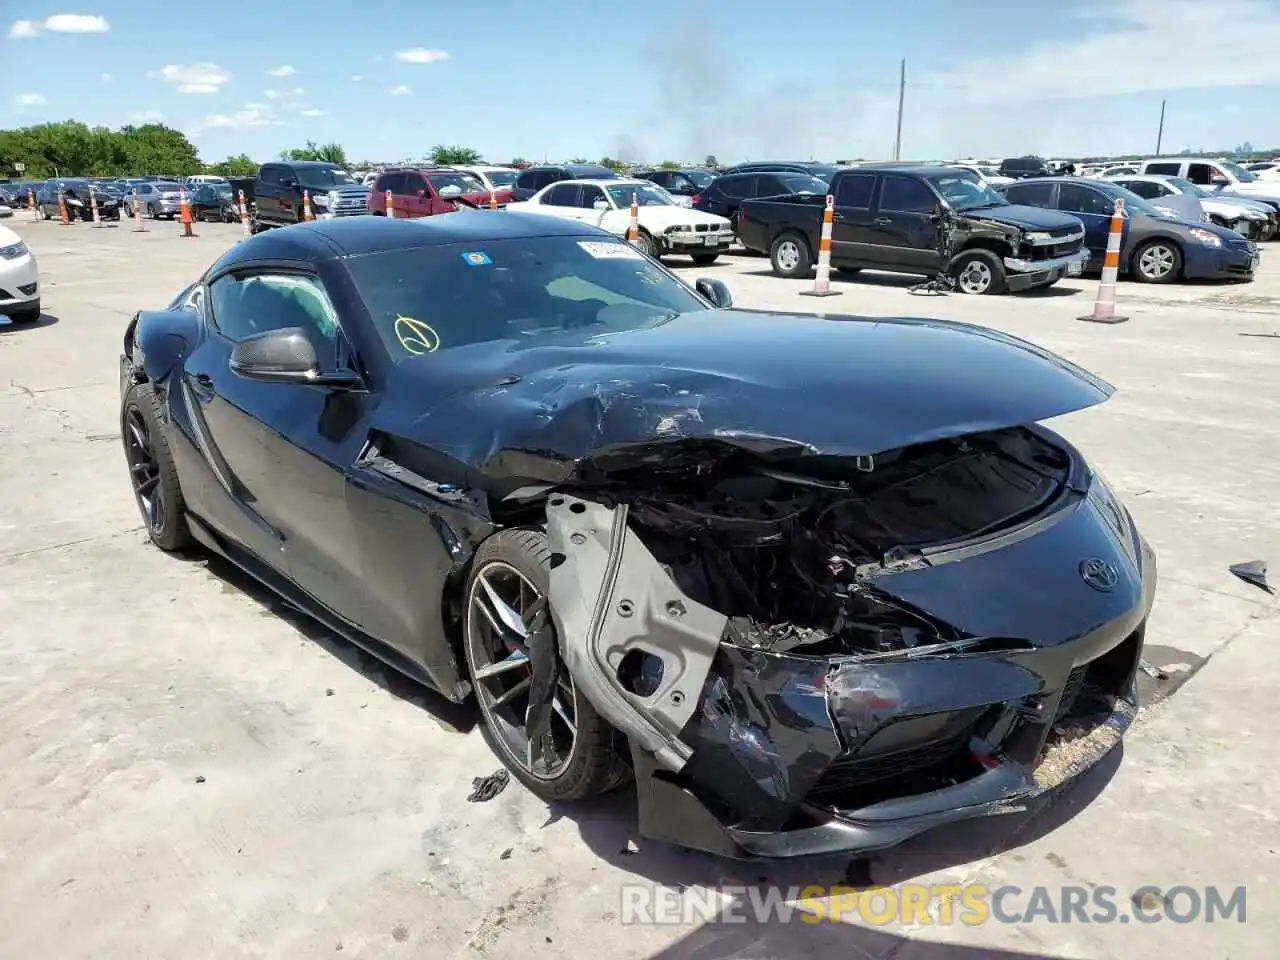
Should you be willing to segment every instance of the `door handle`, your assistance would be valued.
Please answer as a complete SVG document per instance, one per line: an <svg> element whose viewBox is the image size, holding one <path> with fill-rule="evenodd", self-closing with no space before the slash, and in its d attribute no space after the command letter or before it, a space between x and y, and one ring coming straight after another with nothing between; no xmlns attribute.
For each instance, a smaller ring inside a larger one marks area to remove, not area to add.
<svg viewBox="0 0 1280 960"><path fill-rule="evenodd" d="M834 221L843 222L847 219L843 214L836 213L832 215Z"/></svg>
<svg viewBox="0 0 1280 960"><path fill-rule="evenodd" d="M892 219L887 217L879 217L874 220L874 224L882 226L892 224Z"/></svg>

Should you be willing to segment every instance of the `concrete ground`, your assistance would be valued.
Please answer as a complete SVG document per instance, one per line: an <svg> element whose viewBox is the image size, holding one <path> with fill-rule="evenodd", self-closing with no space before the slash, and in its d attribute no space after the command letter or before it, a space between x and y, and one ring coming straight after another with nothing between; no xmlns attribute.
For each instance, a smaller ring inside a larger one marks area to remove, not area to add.
<svg viewBox="0 0 1280 960"><path fill-rule="evenodd" d="M912 297L903 278L875 276L834 284L841 296L808 300L750 256L681 274L722 276L741 305L803 311L946 316L990 325L1034 340L1097 372L1120 388L1111 402L1055 424L1092 457L1131 508L1160 557L1161 577L1147 654L1171 679L1146 685L1149 701L1122 749L1069 790L1025 813L938 830L850 869L849 883L1017 885L1003 912L1025 911L1035 885L1117 891L1115 922L946 925L755 921L625 925L624 884L700 889L707 885L841 883L847 863L735 865L635 837L631 794L579 808L550 809L515 784L489 803L466 803L472 779L497 769L468 709L451 706L293 615L221 562L170 558L147 544L127 484L118 435L117 359L124 325L135 308L160 306L239 236L238 226L199 225L197 239L178 239L179 225L150 223L150 232L26 222L10 220L41 259L46 316L36 328L0 327L0 847L0 956L72 958L546 957L693 958L847 957L904 960L1203 956L1236 960L1274 954L1280 870L1280 778L1272 759L1280 639L1275 597L1228 574L1229 563L1265 558L1280 568L1280 245L1265 248L1259 279L1245 286L1120 287L1121 326L1082 324L1097 283L1071 281L1038 295L1000 298ZM1152 884L1185 916L1194 890L1247 888L1247 921L1130 923L1130 893Z"/></svg>

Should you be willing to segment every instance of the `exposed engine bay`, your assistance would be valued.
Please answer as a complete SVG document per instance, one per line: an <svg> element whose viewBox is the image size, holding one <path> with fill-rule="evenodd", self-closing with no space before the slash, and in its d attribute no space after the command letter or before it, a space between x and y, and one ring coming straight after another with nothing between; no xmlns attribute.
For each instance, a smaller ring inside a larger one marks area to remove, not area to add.
<svg viewBox="0 0 1280 960"><path fill-rule="evenodd" d="M1021 427L910 446L873 457L843 458L812 457L769 465L746 454L737 459L697 457L695 450L641 470L610 472L604 489L595 491L600 503L627 502L636 533L684 594L729 617L742 646L781 652L796 648L813 655L889 653L961 640L952 628L876 590L868 578L882 569L926 562L922 553L998 532L1038 515L1061 493L1070 476L1071 456L1039 431Z"/></svg>

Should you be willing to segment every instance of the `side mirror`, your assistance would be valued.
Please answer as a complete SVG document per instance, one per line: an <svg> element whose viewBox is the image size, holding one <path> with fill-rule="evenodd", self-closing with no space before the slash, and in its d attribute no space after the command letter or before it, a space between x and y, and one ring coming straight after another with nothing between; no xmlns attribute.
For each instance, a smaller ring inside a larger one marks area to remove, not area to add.
<svg viewBox="0 0 1280 960"><path fill-rule="evenodd" d="M602 199L598 199L593 202L593 209L599 211L608 210L610 205L607 200Z"/></svg>
<svg viewBox="0 0 1280 960"><path fill-rule="evenodd" d="M295 186L297 182L294 178L286 177L282 178L280 182L283 187L287 188L291 188Z"/></svg>
<svg viewBox="0 0 1280 960"><path fill-rule="evenodd" d="M726 309L732 307L732 297L727 286L719 279L703 277L696 280L695 285L695 290L719 309Z"/></svg>
<svg viewBox="0 0 1280 960"><path fill-rule="evenodd" d="M455 185L449 185L442 188L438 191L440 197L444 199L452 199L460 196L464 193L461 188Z"/></svg>
<svg viewBox="0 0 1280 960"><path fill-rule="evenodd" d="M1216 175L1211 178L1211 183L1216 186L1224 186L1229 185L1231 181L1226 176L1220 175Z"/></svg>
<svg viewBox="0 0 1280 960"><path fill-rule="evenodd" d="M321 372L318 358L314 347L302 328L292 327L263 332L235 343L232 349L229 362L230 369L236 375L246 379L264 382L308 384L340 388L355 387L359 380L350 374L325 375Z"/></svg>

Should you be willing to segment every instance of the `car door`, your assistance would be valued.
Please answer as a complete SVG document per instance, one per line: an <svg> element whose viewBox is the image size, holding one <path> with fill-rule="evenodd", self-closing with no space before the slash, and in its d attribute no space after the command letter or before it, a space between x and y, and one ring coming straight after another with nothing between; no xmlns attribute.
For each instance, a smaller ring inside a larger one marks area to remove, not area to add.
<svg viewBox="0 0 1280 960"><path fill-rule="evenodd" d="M403 207L405 200L405 178L403 173L396 172L383 175L377 183L383 212L396 218L403 218L411 215L409 211ZM391 208L388 212L386 206L388 193L390 194L391 202Z"/></svg>
<svg viewBox="0 0 1280 960"><path fill-rule="evenodd" d="M398 211L403 211L403 217L414 218L429 216L443 211L437 208L433 193L424 176L416 172L406 172L400 176L398 185L399 193L395 194L395 204Z"/></svg>
<svg viewBox="0 0 1280 960"><path fill-rule="evenodd" d="M719 178L715 183L717 188L708 205L709 212L729 218L736 231L738 218L742 202L747 199L754 199L757 195L757 186L758 176L752 172Z"/></svg>
<svg viewBox="0 0 1280 960"><path fill-rule="evenodd" d="M1101 264L1104 259L1115 201L1100 191L1077 183L1060 183L1057 201L1057 209L1075 216L1083 223L1086 233L1084 243L1090 252L1090 263ZM1128 219L1124 223L1127 232Z"/></svg>
<svg viewBox="0 0 1280 960"><path fill-rule="evenodd" d="M579 210L578 219L604 229L613 230L616 225L617 214L604 190L599 186L592 184L582 184L578 192L577 201ZM604 207L597 207L597 203L603 203ZM626 219L629 224L629 210Z"/></svg>
<svg viewBox="0 0 1280 960"><path fill-rule="evenodd" d="M937 215L942 201L922 179L894 174L884 174L881 180L870 232L874 244L873 253L877 262L901 270L930 272L939 269L938 234L939 221Z"/></svg>
<svg viewBox="0 0 1280 960"><path fill-rule="evenodd" d="M860 263L875 260L878 241L873 222L873 208L877 179L875 174L844 173L839 178L833 198L832 260L837 262Z"/></svg>
<svg viewBox="0 0 1280 960"><path fill-rule="evenodd" d="M216 278L209 288L209 336L186 360L184 376L204 423L205 445L221 471L214 523L339 616L358 626L363 622L363 589L355 535L346 506L346 471L364 443L370 404L366 393L302 383L259 382L239 377L228 368L234 343L267 330L302 327L315 349L323 371L351 367L353 355L324 282L316 275L291 269L265 268L238 271Z"/></svg>
<svg viewBox="0 0 1280 960"><path fill-rule="evenodd" d="M284 168L279 165L267 164L261 167L254 189L254 206L257 219L273 223L280 221L281 196L283 192L282 179Z"/></svg>
<svg viewBox="0 0 1280 960"><path fill-rule="evenodd" d="M573 183L558 183L541 195L539 206L542 212L566 219L585 220L585 214L579 204L580 185Z"/></svg>

